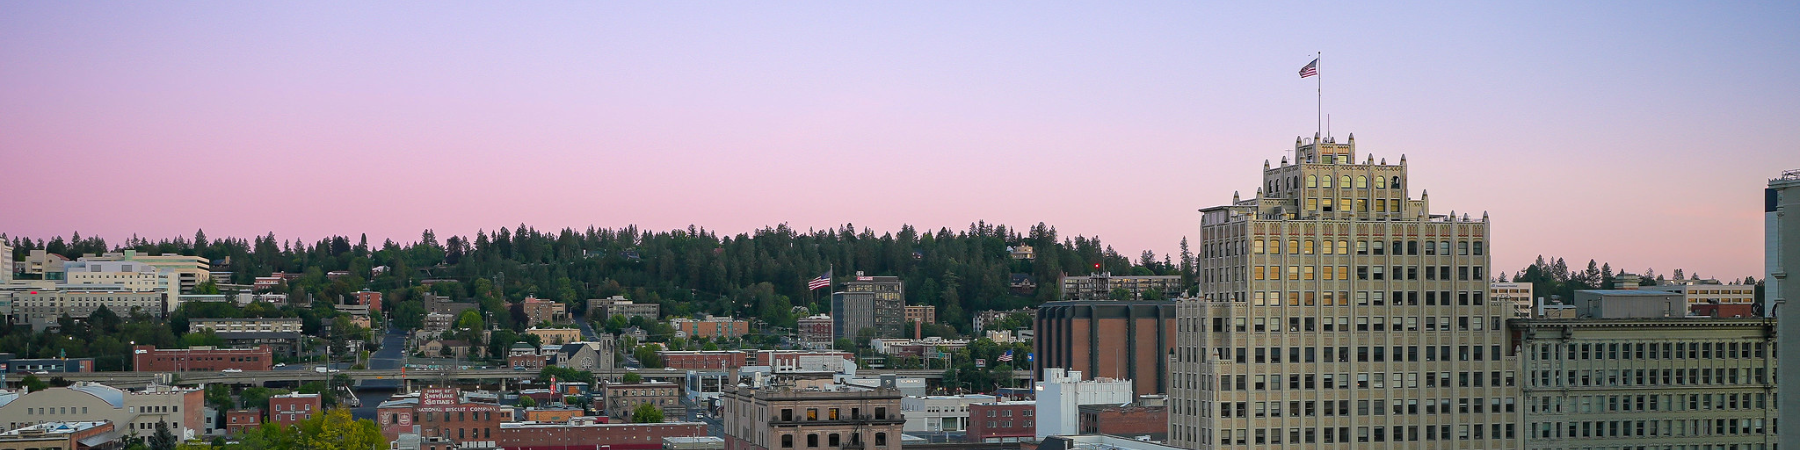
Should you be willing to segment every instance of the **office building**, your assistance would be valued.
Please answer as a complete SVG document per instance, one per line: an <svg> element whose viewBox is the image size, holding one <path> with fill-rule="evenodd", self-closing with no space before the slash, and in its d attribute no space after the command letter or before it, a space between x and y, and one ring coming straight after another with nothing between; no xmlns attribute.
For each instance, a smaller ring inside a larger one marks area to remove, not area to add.
<svg viewBox="0 0 1800 450"><path fill-rule="evenodd" d="M209 261L202 257L172 254L156 255L139 255L136 250L127 249L120 252L109 252L99 256L84 256L66 264L65 271L69 274L68 282L75 283L78 272L87 271L102 273L111 272L110 268L118 267L120 273L140 272L143 266L149 266L156 273L166 278L168 285L167 293L172 296L179 294L192 294L195 287L210 280L211 274ZM100 281L95 284L121 284Z"/></svg>
<svg viewBox="0 0 1800 450"><path fill-rule="evenodd" d="M648 321L658 320L660 316L660 305L653 303L635 303L620 296L615 296L604 299L588 299L588 306L589 320L598 321L608 320L613 316L623 316L628 320L635 317L641 317Z"/></svg>
<svg viewBox="0 0 1800 450"><path fill-rule="evenodd" d="M259 371L270 370L273 364L272 349L266 345L253 348L235 349L217 349L203 346L180 349L162 349L147 345L137 345L133 351L133 370L141 372L173 372L239 370L248 371Z"/></svg>
<svg viewBox="0 0 1800 450"><path fill-rule="evenodd" d="M114 424L115 430L124 435L146 437L154 434L159 423L167 426L174 435L183 439L192 439L203 431L204 392L199 389L154 386L138 391L126 391L96 383L78 382L66 387L54 387L27 393L16 391L0 391L0 423L8 431L48 422L106 422Z"/></svg>
<svg viewBox="0 0 1800 450"><path fill-rule="evenodd" d="M991 403L997 400L995 396L978 394L948 396L906 396L901 399L901 410L905 420L904 431L911 432L960 432L968 430L971 418L969 406L978 403Z"/></svg>
<svg viewBox="0 0 1800 450"><path fill-rule="evenodd" d="M166 297L161 291L145 291L133 290L120 285L70 285L62 284L49 287L11 290L11 304L15 321L31 325L34 330L39 331L58 327L57 319L65 315L75 318L84 318L103 306L120 317L127 317L135 311L155 317L165 317L168 310Z"/></svg>
<svg viewBox="0 0 1800 450"><path fill-rule="evenodd" d="M1169 445L1193 449L1225 449L1297 445L1307 448L1430 448L1497 449L1518 447L1517 415L1492 412L1426 411L1420 407L1454 399L1503 399L1515 395L1516 360L1502 322L1516 313L1514 304L1489 301L1489 223L1485 214L1432 214L1430 197L1409 182L1405 156L1395 164L1358 154L1353 136L1346 143L1316 136L1296 139L1292 164L1285 156L1278 165L1265 164L1254 197L1200 210L1199 298L1179 301L1178 346L1172 354Z"/></svg>
<svg viewBox="0 0 1800 450"><path fill-rule="evenodd" d="M383 296L381 292L371 291L366 288L353 294L356 304L367 306L370 311L378 312L382 311L382 302Z"/></svg>
<svg viewBox="0 0 1800 450"><path fill-rule="evenodd" d="M758 388L745 386L727 387L720 396L726 450L767 450L821 448L859 448L869 450L896 450L900 448L904 422L901 411L901 393L896 389L884 387L871 390L846 390L826 384L815 389L790 386L773 386Z"/></svg>
<svg viewBox="0 0 1800 450"><path fill-rule="evenodd" d="M41 249L29 251L20 272L35 279L57 281L65 280L64 264L69 261L67 257L57 254L47 252Z"/></svg>
<svg viewBox="0 0 1800 450"><path fill-rule="evenodd" d="M663 411L665 418L678 419L687 416L682 401L681 385L667 382L645 382L641 383L603 383L601 389L604 413L615 420L630 421L636 409L642 405L649 404Z"/></svg>
<svg viewBox="0 0 1800 450"><path fill-rule="evenodd" d="M280 333L290 332L297 333L302 332L302 319L296 318L189 318L188 332L199 332L209 330L218 333L275 332Z"/></svg>
<svg viewBox="0 0 1800 450"><path fill-rule="evenodd" d="M707 315L703 315L700 319L682 318L671 319L669 323L676 333L676 337L691 338L703 337L713 339L738 338L748 334L748 322L732 318Z"/></svg>
<svg viewBox="0 0 1800 450"><path fill-rule="evenodd" d="M1181 291L1181 281L1178 275L1117 275L1107 272L1101 272L1088 275L1064 275L1061 280L1062 300L1101 300L1114 299L1114 290L1123 290L1128 299L1139 300L1144 299L1144 293L1154 292L1152 300L1158 300L1176 297Z"/></svg>
<svg viewBox="0 0 1800 450"><path fill-rule="evenodd" d="M1520 436L1526 449L1769 449L1775 447L1775 323L1761 319L1699 318L1664 318L1656 311L1648 315L1618 318L1536 319L1508 321L1522 351L1521 392L1517 402L1511 396L1440 398L1434 408L1427 403L1426 414L1522 414Z"/></svg>
<svg viewBox="0 0 1800 450"><path fill-rule="evenodd" d="M1176 345L1177 303L1172 301L1089 301L1050 302L1039 305L1035 328L1038 334L1034 342L1035 371L1041 375L1052 369L1076 371L1096 377L1133 380L1135 395L1166 394L1170 386L1168 354Z"/></svg>
<svg viewBox="0 0 1800 450"><path fill-rule="evenodd" d="M1059 369L1046 369L1042 380L1036 383L1037 392L1035 417L1040 420L1036 420L1034 436L1040 440L1048 436L1079 434L1079 408L1083 405L1109 404L1114 405L1130 403L1134 397L1130 380L1119 380L1102 377L1084 381L1082 372Z"/></svg>
<svg viewBox="0 0 1800 450"><path fill-rule="evenodd" d="M904 333L904 290L902 281L896 276L865 276L860 271L853 280L842 283L842 290L831 295L831 315L834 320L834 338L857 338L866 335L873 338L901 338Z"/></svg>
<svg viewBox="0 0 1800 450"><path fill-rule="evenodd" d="M1765 204L1765 259L1764 304L1772 317L1782 317L1786 301L1800 299L1800 280L1787 280L1794 273L1800 273L1800 169L1786 171L1777 178L1770 179L1764 194ZM1779 385L1800 387L1800 320L1780 321L1778 334L1781 338L1778 359L1781 363ZM1791 424L1800 423L1800 393L1783 393L1779 407L1784 416L1782 421ZM1791 432L1781 435L1782 447L1793 449L1800 448L1800 433Z"/></svg>
<svg viewBox="0 0 1800 450"><path fill-rule="evenodd" d="M1510 304L1514 306L1514 318L1531 318L1534 305L1534 286L1530 283L1495 282L1490 284L1489 291L1492 302Z"/></svg>
<svg viewBox="0 0 1800 450"><path fill-rule="evenodd" d="M0 284L10 283L15 275L16 267L16 263L13 255L14 251L13 247L4 242L0 242Z"/></svg>

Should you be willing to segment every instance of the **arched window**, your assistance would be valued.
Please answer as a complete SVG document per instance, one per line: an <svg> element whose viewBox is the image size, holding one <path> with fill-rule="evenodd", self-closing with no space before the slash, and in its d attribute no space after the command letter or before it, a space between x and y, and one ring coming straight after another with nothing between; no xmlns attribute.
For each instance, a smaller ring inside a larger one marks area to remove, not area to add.
<svg viewBox="0 0 1800 450"><path fill-rule="evenodd" d="M1333 187L1332 184L1332 177L1328 175L1320 179L1321 183L1320 187L1329 188Z"/></svg>
<svg viewBox="0 0 1800 450"><path fill-rule="evenodd" d="M1349 188L1352 186L1351 177L1348 175L1343 175L1341 178L1339 188Z"/></svg>
<svg viewBox="0 0 1800 450"><path fill-rule="evenodd" d="M1379 188L1383 189L1387 188L1387 182L1386 178L1382 177L1375 177L1374 182L1375 180L1375 188Z"/></svg>
<svg viewBox="0 0 1800 450"><path fill-rule="evenodd" d="M1401 187L1400 179L1396 176L1393 176L1390 185L1391 187L1397 189Z"/></svg>
<svg viewBox="0 0 1800 450"><path fill-rule="evenodd" d="M1318 187L1317 182L1317 175L1308 175L1306 179L1306 187L1310 188L1314 188Z"/></svg>
<svg viewBox="0 0 1800 450"><path fill-rule="evenodd" d="M1355 185L1356 188L1368 188L1368 180L1366 176L1356 176Z"/></svg>

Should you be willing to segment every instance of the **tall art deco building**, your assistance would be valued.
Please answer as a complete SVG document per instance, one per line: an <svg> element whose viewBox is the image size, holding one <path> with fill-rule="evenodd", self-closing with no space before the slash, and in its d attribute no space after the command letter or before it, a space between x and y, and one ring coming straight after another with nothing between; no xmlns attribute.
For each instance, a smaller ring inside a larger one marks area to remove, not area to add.
<svg viewBox="0 0 1800 450"><path fill-rule="evenodd" d="M1429 196L1409 183L1404 156L1395 165L1358 154L1353 136L1345 143L1318 137L1296 140L1293 160L1265 166L1255 197L1201 210L1201 297L1178 304L1177 346L1169 357L1172 377L1169 438L1172 445L1195 449L1303 448L1380 449L1501 449L1518 447L1515 358L1508 344L1503 321L1514 313L1509 303L1488 301L1489 234L1487 217L1429 213Z"/></svg>

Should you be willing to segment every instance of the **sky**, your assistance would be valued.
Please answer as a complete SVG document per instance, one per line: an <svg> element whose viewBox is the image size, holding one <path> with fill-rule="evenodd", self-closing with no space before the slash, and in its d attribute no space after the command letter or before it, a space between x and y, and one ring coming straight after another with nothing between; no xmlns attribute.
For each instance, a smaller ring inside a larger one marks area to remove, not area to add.
<svg viewBox="0 0 1800 450"><path fill-rule="evenodd" d="M1491 214L1494 271L1512 273L1540 256L1607 262L1626 272L1686 270L1710 278L1762 277L1761 189L1784 169L1800 168L1800 151L1788 136L1800 122L1800 2L1531 2L1114 2L7 2L0 9L0 233L38 238L78 233L110 239L263 235L312 241L335 234L412 242L428 227L442 237L527 224L540 230L637 225L650 230L699 226L730 235L772 226L963 229L976 220L1024 228L1043 221L1064 236L1098 236L1122 254L1174 252L1183 236L1197 244L1199 208L1227 204L1233 192L1254 193L1263 160L1278 161L1298 137L1314 133L1320 102L1340 140L1355 132L1359 152L1394 162L1407 155L1412 185L1430 191L1434 213ZM1322 51L1320 83L1296 73Z"/></svg>

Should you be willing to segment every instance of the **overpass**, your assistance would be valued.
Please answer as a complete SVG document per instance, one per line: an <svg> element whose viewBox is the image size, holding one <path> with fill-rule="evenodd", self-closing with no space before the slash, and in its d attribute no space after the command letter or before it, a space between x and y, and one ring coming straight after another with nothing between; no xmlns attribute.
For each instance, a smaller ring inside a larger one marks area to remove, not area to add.
<svg viewBox="0 0 1800 450"><path fill-rule="evenodd" d="M508 369L469 369L457 370L435 369L371 369L322 372L310 370L291 370L224 372L109 372L57 373L43 376L59 378L72 382L85 381L107 384L117 387L140 387L148 385L160 375L172 374L178 383L260 384L274 382L291 382L324 381L339 375L345 375L358 382L381 380L391 380L395 382L454 380L505 381L518 382L535 378L539 372ZM630 369L618 368L594 372L596 376L605 379L614 379L629 373L636 373L647 379L681 382L689 371L685 369ZM942 379L942 370L858 369L858 377L874 377L891 374L906 378ZM1014 370L1013 380L1031 380L1031 372L1027 370Z"/></svg>

